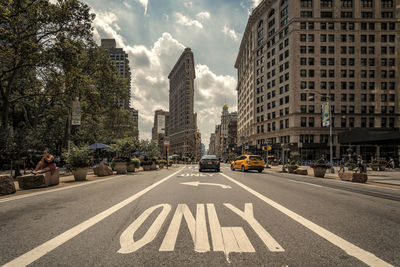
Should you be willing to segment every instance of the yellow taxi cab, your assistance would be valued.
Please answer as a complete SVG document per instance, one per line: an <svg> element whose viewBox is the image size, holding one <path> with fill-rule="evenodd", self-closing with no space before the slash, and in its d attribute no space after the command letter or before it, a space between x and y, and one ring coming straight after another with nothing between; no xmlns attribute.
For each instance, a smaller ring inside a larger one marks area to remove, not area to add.
<svg viewBox="0 0 400 267"><path fill-rule="evenodd" d="M240 170L243 172L250 170L256 170L260 173L263 171L264 167L264 162L260 155L242 155L241 156L237 158L233 161L231 163L231 170Z"/></svg>

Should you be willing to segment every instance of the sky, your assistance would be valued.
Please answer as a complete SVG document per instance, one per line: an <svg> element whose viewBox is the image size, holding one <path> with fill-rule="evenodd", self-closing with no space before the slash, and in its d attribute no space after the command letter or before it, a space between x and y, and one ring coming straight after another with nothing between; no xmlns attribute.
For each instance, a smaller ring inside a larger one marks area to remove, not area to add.
<svg viewBox="0 0 400 267"><path fill-rule="evenodd" d="M251 9L257 5L260 0L112 0L80 0L91 6L91 12L97 15L94 21L94 37L99 45L101 38L116 38L117 46L123 48L128 53L132 75L131 106L139 110L139 131L141 139L151 139L151 133L154 117L154 111L158 109L168 110L169 81L168 75L186 46L190 47L194 54L196 73L194 88L195 93L194 106L197 113L198 127L201 133L203 143L208 147L210 135L215 129L215 125L219 124L223 105L227 103L231 112L237 110L237 74L234 65L238 52L241 40Z"/></svg>

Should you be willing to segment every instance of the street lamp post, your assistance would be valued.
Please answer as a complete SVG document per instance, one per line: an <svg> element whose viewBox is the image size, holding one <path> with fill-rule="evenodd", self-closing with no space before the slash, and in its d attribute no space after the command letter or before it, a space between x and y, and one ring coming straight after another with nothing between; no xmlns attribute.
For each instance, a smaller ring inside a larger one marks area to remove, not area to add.
<svg viewBox="0 0 400 267"><path fill-rule="evenodd" d="M333 160L333 139L332 118L331 99L330 89L329 87L328 96L326 96L326 97L328 101L327 101L329 108L329 134L330 152L330 162L331 164L330 173L334 173ZM314 92L313 90L313 93L319 94L321 97L321 93L319 92ZM312 91L309 89L305 89L305 91Z"/></svg>

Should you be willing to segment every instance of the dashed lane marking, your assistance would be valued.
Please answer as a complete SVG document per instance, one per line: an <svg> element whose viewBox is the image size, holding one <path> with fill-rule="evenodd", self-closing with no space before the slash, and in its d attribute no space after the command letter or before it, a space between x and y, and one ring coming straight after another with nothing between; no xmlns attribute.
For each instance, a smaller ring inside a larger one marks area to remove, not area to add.
<svg viewBox="0 0 400 267"><path fill-rule="evenodd" d="M323 187L323 186L310 183L300 181L292 180L288 180L292 182L299 183L309 185L317 187Z"/></svg>

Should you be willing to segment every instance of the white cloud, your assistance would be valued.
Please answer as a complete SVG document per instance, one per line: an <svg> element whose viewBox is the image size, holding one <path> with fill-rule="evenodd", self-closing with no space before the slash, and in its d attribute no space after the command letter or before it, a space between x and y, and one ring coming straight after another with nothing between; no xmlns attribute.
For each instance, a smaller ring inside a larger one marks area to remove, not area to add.
<svg viewBox="0 0 400 267"><path fill-rule="evenodd" d="M117 46L122 48L128 53L132 72L132 106L139 110L139 127L140 137L146 139L151 139L151 131L153 124L155 110L160 109L169 110L169 84L168 75L176 62L179 58L185 47L182 43L173 38L171 34L165 32L149 47L142 45L129 45L119 33L119 28L116 15L110 12L94 12L97 14L94 24L94 35L98 42L102 38L116 38ZM198 126L202 134L202 141L208 148L210 133L214 132L215 125L220 123L220 116L223 104L228 103L233 112L232 107L236 107L236 78L229 75L216 75L207 65L201 64L196 64L195 95L195 112L197 112ZM196 62L196 51L193 51L195 58Z"/></svg>
<svg viewBox="0 0 400 267"><path fill-rule="evenodd" d="M148 13L147 12L148 2L148 0L134 0L139 3L143 6L144 10L144 14Z"/></svg>
<svg viewBox="0 0 400 267"><path fill-rule="evenodd" d="M209 19L210 17L210 13L208 12L199 12L196 16L197 19L202 20Z"/></svg>
<svg viewBox="0 0 400 267"><path fill-rule="evenodd" d="M131 5L128 3L124 1L123 4L126 8L131 9Z"/></svg>
<svg viewBox="0 0 400 267"><path fill-rule="evenodd" d="M251 0L252 4L254 8L258 6L262 1L263 0Z"/></svg>
<svg viewBox="0 0 400 267"><path fill-rule="evenodd" d="M188 8L192 8L193 6L193 2L191 1L188 1L184 2L184 5Z"/></svg>
<svg viewBox="0 0 400 267"><path fill-rule="evenodd" d="M235 41L238 41L239 39L239 34L234 31L236 30L232 29L231 29L226 25L225 24L222 30L223 33L231 38Z"/></svg>
<svg viewBox="0 0 400 267"><path fill-rule="evenodd" d="M197 27L201 29L203 29L203 25L197 20L195 20L185 16L182 14L178 12L174 14L176 19L176 22L181 25L186 26L193 26Z"/></svg>

